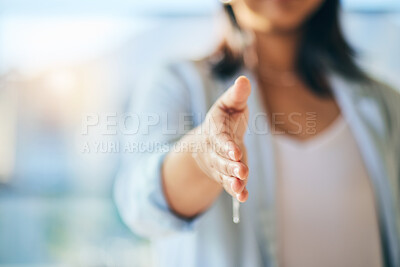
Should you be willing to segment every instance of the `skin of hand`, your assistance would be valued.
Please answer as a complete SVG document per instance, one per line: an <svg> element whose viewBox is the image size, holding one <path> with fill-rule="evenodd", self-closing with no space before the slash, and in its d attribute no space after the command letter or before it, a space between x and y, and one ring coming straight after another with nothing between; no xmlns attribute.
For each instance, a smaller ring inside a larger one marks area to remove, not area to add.
<svg viewBox="0 0 400 267"><path fill-rule="evenodd" d="M199 137L200 147L192 155L199 167L207 176L215 181L219 184L231 195L236 198L241 202L245 202L249 196L246 187L249 171L247 164L247 157L246 150L243 139L247 128L249 112L248 110L247 101L251 91L251 86L249 81L245 76L240 76L235 82L233 86L226 91L214 104L210 109L202 125L195 130Z"/></svg>
<svg viewBox="0 0 400 267"><path fill-rule="evenodd" d="M203 212L212 205L224 189L234 197L243 202L248 199L248 192L246 187L249 171L246 158L246 151L243 140L247 127L248 113L247 100L251 91L249 79L241 75L235 82L214 104L208 112L202 124L185 134L176 144L179 149L173 149L165 157L162 167L162 184L166 199L171 210L176 214L185 218L192 218Z"/></svg>

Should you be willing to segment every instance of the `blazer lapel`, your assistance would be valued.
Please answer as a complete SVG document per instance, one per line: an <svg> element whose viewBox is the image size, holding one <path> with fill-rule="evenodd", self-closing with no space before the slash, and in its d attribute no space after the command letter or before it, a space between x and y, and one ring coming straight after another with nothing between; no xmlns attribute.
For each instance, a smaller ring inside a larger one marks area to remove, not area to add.
<svg viewBox="0 0 400 267"><path fill-rule="evenodd" d="M396 224L396 212L393 203L395 199L391 190L390 179L384 160L386 156L383 135L385 130L384 125L379 127L381 122L384 121L382 110L377 101L372 101L360 85L351 84L342 79L337 76L331 76L331 83L334 95L343 115L345 118L357 142L371 180L376 198L379 220L382 249L385 266L399 266L398 257L399 249L399 245Z"/></svg>

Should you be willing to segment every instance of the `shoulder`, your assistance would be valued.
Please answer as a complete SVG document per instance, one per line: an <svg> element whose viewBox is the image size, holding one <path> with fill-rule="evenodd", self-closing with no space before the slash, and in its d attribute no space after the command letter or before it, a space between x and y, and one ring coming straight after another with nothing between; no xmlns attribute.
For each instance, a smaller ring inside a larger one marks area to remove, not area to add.
<svg viewBox="0 0 400 267"><path fill-rule="evenodd" d="M371 78L361 82L357 81L351 81L337 75L331 75L332 80L333 90L338 100L344 108L354 111L354 116L358 116L373 133L381 140L385 143L393 147L398 147L400 153L400 93L394 89L382 82Z"/></svg>
<svg viewBox="0 0 400 267"><path fill-rule="evenodd" d="M371 79L369 82L361 86L363 93L363 98L367 98L369 101L373 102L378 106L382 114L381 121L375 123L383 123L385 126L387 134L387 139L390 146L396 147L400 154L400 92L392 87L379 80Z"/></svg>
<svg viewBox="0 0 400 267"><path fill-rule="evenodd" d="M366 84L362 86L366 93L369 97L375 99L382 107L389 122L391 127L394 127L393 131L397 130L398 134L400 131L400 92L392 87L379 80L371 79L371 81Z"/></svg>
<svg viewBox="0 0 400 267"><path fill-rule="evenodd" d="M359 105L379 108L382 114L384 120L388 121L389 124L394 125L400 125L400 92L380 80L368 77L367 80L361 82L355 81L351 81L333 73L331 77L331 82L333 83L334 91L340 91L345 92L345 95L353 97L353 103L357 106ZM346 88L345 91L341 89Z"/></svg>
<svg viewBox="0 0 400 267"><path fill-rule="evenodd" d="M218 75L213 72L213 66L212 61L208 58L204 58L196 60L183 59L165 63L161 65L160 70L164 73L168 73L168 75L173 76L177 79L186 84L190 86L197 85L202 85L208 89L211 87L215 88L218 87L225 87L233 82L235 78L239 75L243 74L244 69L239 70L235 73L228 77L218 77Z"/></svg>
<svg viewBox="0 0 400 267"><path fill-rule="evenodd" d="M144 94L152 98L157 97L163 99L168 99L180 102L190 103L190 100L196 92L202 89L201 72L201 67L195 61L189 60L177 60L175 61L170 61L161 63L154 66L147 76L147 79L144 86L138 90L140 94Z"/></svg>
<svg viewBox="0 0 400 267"><path fill-rule="evenodd" d="M193 60L183 59L181 60L171 61L164 63L160 65L157 72L157 76L168 76L174 79L178 82L182 83L186 85L186 87L198 86L200 84L204 82L204 75L209 72L209 68L207 62L204 60Z"/></svg>
<svg viewBox="0 0 400 267"><path fill-rule="evenodd" d="M223 79L214 74L212 70L212 63L206 58L202 59L196 60L181 60L165 63L160 68L160 76L168 77L172 83L179 85L180 90L184 90L192 100L203 102L204 108L208 109L221 94L229 87L230 79Z"/></svg>

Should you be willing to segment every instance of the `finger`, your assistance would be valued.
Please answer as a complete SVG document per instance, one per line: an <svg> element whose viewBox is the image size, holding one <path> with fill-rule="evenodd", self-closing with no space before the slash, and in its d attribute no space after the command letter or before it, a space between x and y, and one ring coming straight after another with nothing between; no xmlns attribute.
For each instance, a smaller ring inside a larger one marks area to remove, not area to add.
<svg viewBox="0 0 400 267"><path fill-rule="evenodd" d="M214 169L221 173L222 174L239 178L240 180L244 180L247 179L248 175L248 168L244 163L240 162L233 161L225 158L214 152L212 154L211 152L210 162L211 160L210 165L214 167Z"/></svg>
<svg viewBox="0 0 400 267"><path fill-rule="evenodd" d="M217 101L217 106L221 108L222 110L227 111L231 113L235 111L241 111L245 108L247 104L247 100L249 96L251 91L251 87L250 82L245 76L241 76L237 78L233 86L228 89Z"/></svg>
<svg viewBox="0 0 400 267"><path fill-rule="evenodd" d="M231 179L231 187L232 191L237 195L235 195L236 197L241 194L243 190L244 190L246 185L245 182L237 178L233 178L235 179Z"/></svg>
<svg viewBox="0 0 400 267"><path fill-rule="evenodd" d="M236 196L237 198L240 202L244 202L247 201L248 197L249 194L247 189L245 188L244 188L241 193Z"/></svg>
<svg viewBox="0 0 400 267"><path fill-rule="evenodd" d="M242 157L242 153L240 147L235 143L233 139L228 133L224 132L221 132L210 136L209 140L211 145L215 152L224 157L228 159L230 159L234 161L239 161Z"/></svg>
<svg viewBox="0 0 400 267"><path fill-rule="evenodd" d="M221 174L219 174L220 179L221 183L225 190L227 192L234 197L235 197L243 191L245 187L245 182L237 178Z"/></svg>

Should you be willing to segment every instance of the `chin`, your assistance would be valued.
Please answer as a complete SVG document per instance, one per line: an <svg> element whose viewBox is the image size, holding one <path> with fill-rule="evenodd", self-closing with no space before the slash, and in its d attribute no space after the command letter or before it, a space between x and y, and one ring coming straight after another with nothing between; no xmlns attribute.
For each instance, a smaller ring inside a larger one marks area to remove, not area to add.
<svg viewBox="0 0 400 267"><path fill-rule="evenodd" d="M269 24L270 24L270 30L274 31L285 32L291 32L300 30L303 24L303 20L299 19L298 20L294 19L290 20L271 20Z"/></svg>
<svg viewBox="0 0 400 267"><path fill-rule="evenodd" d="M303 24L303 21L298 19L290 19L292 20L284 19L263 19L263 23L258 23L258 25L253 29L258 32L267 34L270 33L291 33L300 30Z"/></svg>

